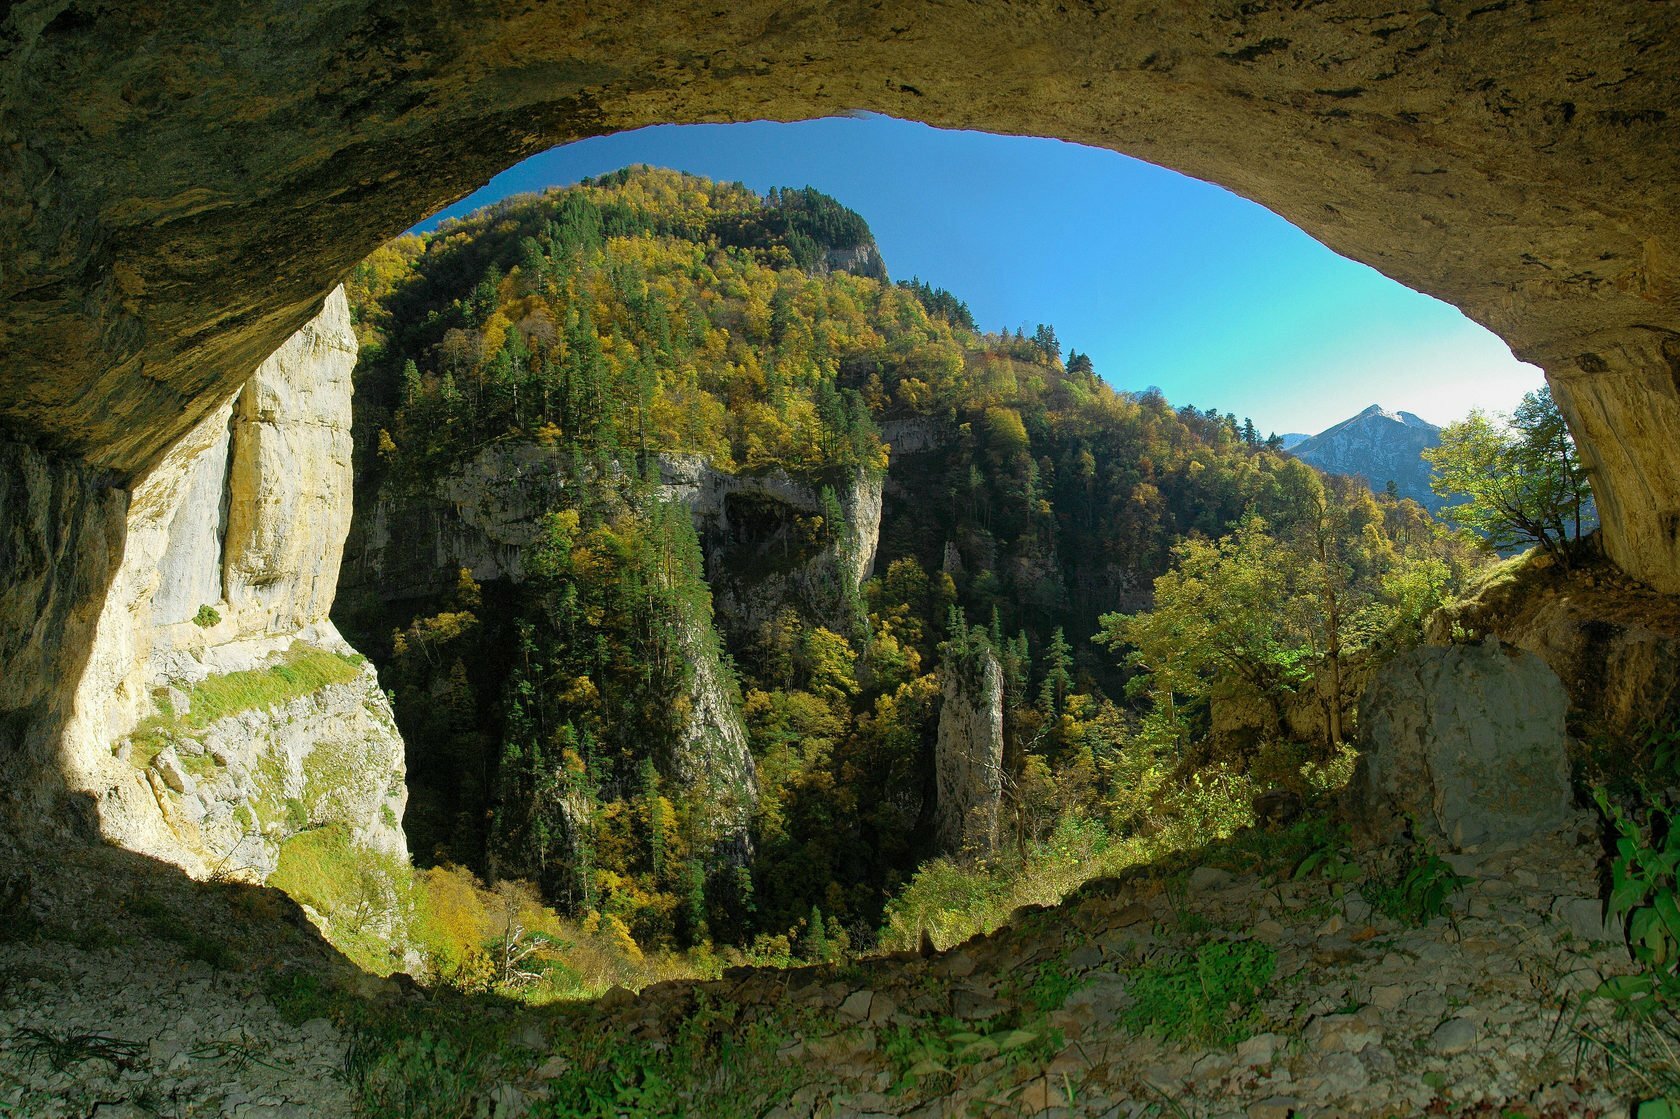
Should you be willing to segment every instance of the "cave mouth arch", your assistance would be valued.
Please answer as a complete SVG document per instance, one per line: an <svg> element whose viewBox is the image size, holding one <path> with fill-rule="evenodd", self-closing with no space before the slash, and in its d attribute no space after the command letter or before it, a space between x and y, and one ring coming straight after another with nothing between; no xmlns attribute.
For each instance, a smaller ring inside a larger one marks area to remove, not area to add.
<svg viewBox="0 0 1680 1119"><path fill-rule="evenodd" d="M1275 212L1337 252L1459 308L1546 372L1595 477L1610 558L1658 591L1680 592L1680 210L1679 7L1661 5L1412 3L1342 12L1234 4L1163 10L1144 0L1068 5L1038 0L998 9L845 5L798 9L762 0L711 10L682 5L545 5L511 14L420 0L396 19L370 2L221 12L181 3L87 15L71 0L28 0L0 19L0 240L12 249L0 276L0 521L18 544L16 577L0 593L0 767L40 773L57 738L121 549L128 489L316 314L340 277L383 242L520 159L566 141L658 123L806 119L861 109L944 127L1052 137L1114 150L1223 186Z"/></svg>
<svg viewBox="0 0 1680 1119"><path fill-rule="evenodd" d="M1049 136L1109 148L1222 185L1275 211L1336 251L1460 308L1546 372L1599 480L1611 557L1657 589L1680 591L1680 390L1680 147L1666 141L1680 101L1670 77L1680 59L1680 12L1665 6L1419 4L1338 14L1227 4L1165 14L1140 1L1072 6L1036 1L976 17L969 9L787 8L764 0L714 12L669 5L471 14L424 2L392 21L372 5L246 11L224 20L187 5L80 17L62 0L40 0L7 14L0 105L8 136L0 230L17 251L0 285L9 360L0 380L0 431L129 481L313 314L334 281L377 245L521 158L567 140L665 122L809 118L858 108L960 129Z"/></svg>

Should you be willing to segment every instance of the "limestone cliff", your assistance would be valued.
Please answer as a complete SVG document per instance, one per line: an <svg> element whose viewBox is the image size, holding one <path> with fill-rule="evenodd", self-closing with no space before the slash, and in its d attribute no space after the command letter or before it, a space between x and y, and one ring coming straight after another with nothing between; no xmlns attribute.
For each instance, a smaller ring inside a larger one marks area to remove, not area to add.
<svg viewBox="0 0 1680 1119"><path fill-rule="evenodd" d="M940 850L949 855L989 853L996 844L1002 791L1003 731L1003 680L1000 662L988 648L946 657L940 667L943 702L940 713L935 753L937 843Z"/></svg>
<svg viewBox="0 0 1680 1119"><path fill-rule="evenodd" d="M103 836L124 846L177 863L194 873L243 869L261 878L274 869L282 842L302 828L339 823L363 846L405 855L399 820L404 801L402 745L376 676L327 621L350 507L349 377L357 353L342 288L326 301L321 313L258 368L244 388L191 430L130 490L122 550L95 626L61 745L67 782L93 798Z"/></svg>
<svg viewBox="0 0 1680 1119"><path fill-rule="evenodd" d="M662 456L660 465L666 493L689 506L704 547L707 573L720 623L735 635L751 635L789 604L817 622L843 633L849 629L848 604L872 572L880 536L884 477L861 468L846 471L827 486L793 478L781 470L739 474L717 471L698 456Z"/></svg>
<svg viewBox="0 0 1680 1119"><path fill-rule="evenodd" d="M39 826L85 834L93 829L86 798L67 796L61 738L75 700L75 685L85 668L107 586L122 554L127 495L105 472L22 445L0 442L0 667L0 832L11 826L21 832Z"/></svg>
<svg viewBox="0 0 1680 1119"><path fill-rule="evenodd" d="M842 629L844 603L872 573L881 526L883 479L863 469L848 472L829 487L835 507L825 508L823 487L779 471L740 473L717 469L703 455L657 455L661 497L686 505L702 541L706 569L720 623L732 630L749 633L786 604L795 603L826 624ZM487 447L422 495L370 495L346 551L345 587L350 590L373 591L387 600L437 595L450 589L463 566L479 581L523 578L525 550L538 539L543 514L566 501L561 447L533 441L507 441ZM836 511L840 524L816 523Z"/></svg>
<svg viewBox="0 0 1680 1119"><path fill-rule="evenodd" d="M744 865L750 861L751 847L748 828L759 792L757 774L741 715L738 694L726 683L713 634L695 626L683 626L678 639L692 669L686 700L688 712L684 731L665 767L678 787L700 791L699 802L709 806L707 825L714 844L729 861Z"/></svg>

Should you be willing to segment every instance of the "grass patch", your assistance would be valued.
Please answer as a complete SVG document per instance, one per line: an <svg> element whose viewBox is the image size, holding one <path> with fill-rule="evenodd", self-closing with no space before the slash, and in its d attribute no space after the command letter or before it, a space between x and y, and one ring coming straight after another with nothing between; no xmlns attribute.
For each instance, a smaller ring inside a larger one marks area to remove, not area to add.
<svg viewBox="0 0 1680 1119"><path fill-rule="evenodd" d="M1310 811L1286 828L1249 828L1227 838L1215 830L1202 830L1183 821L1150 835L1114 836L1100 822L1073 815L1064 816L1047 840L1030 845L1025 859L1012 853L987 860L964 862L943 858L924 863L901 892L887 903L879 944L884 951L917 949L924 929L941 950L1000 928L1017 908L1030 905L1054 906L1090 880L1119 875L1135 867L1152 865L1159 871L1205 865L1224 867L1242 873L1260 873L1292 867L1306 855L1337 840L1340 834L1320 813Z"/></svg>
<svg viewBox="0 0 1680 1119"><path fill-rule="evenodd" d="M213 676L193 684L189 711L186 717L187 729L200 729L222 719L249 710L269 708L334 684L347 683L357 677L364 659L358 655L336 653L296 643L277 664L265 668Z"/></svg>
<svg viewBox="0 0 1680 1119"><path fill-rule="evenodd" d="M192 685L188 712L178 714L166 700L160 700L158 712L141 721L130 735L131 759L138 768L146 769L163 749L183 737L225 718L250 710L266 709L310 693L328 685L346 683L356 678L366 658L310 647L298 641L276 663L265 668L211 676ZM191 763L184 754L183 765L196 775L210 770L194 771L193 764L214 766L213 758Z"/></svg>
<svg viewBox="0 0 1680 1119"><path fill-rule="evenodd" d="M1121 1015L1122 1023L1130 1030L1174 1041L1223 1046L1230 1046L1253 1034L1258 1026L1258 1004L1276 970L1276 953L1269 947L1256 941L1208 941L1195 949L1148 963L1131 975L1133 1003Z"/></svg>
<svg viewBox="0 0 1680 1119"><path fill-rule="evenodd" d="M701 992L654 1038L639 1029L604 1023L593 1009L548 1018L550 1035L563 1041L564 1067L544 1082L544 1096L523 1113L538 1119L606 1119L619 1116L690 1115L732 1119L760 1116L787 1098L805 1077L798 1065L777 1059L778 1050L796 1033L796 1012L718 1002ZM492 1087L525 1077L552 1052L515 1039L519 1027L534 1018L511 1016L500 1000L463 997L444 990L424 1003L366 1003L325 985L309 974L293 973L270 978L267 993L287 1022L326 1016L349 1036L344 1074L367 1119L455 1119L481 1111Z"/></svg>
<svg viewBox="0 0 1680 1119"><path fill-rule="evenodd" d="M17 1048L32 1069L38 1061L44 1061L57 1072L63 1073L75 1066L90 1060L105 1060L120 1069L133 1068L144 1052L143 1046L135 1042L115 1038L99 1033L66 1033L62 1034L26 1027L17 1032Z"/></svg>
<svg viewBox="0 0 1680 1119"><path fill-rule="evenodd" d="M1062 1032L1048 1027L1042 1016L1024 1025L1012 1025L1002 1020L974 1025L948 1016L910 1026L896 1026L885 1035L883 1050L895 1068L894 1093L904 1092L954 1079L961 1068L1000 1058L1006 1067L1025 1062L1040 1063L1048 1061L1064 1046Z"/></svg>
<svg viewBox="0 0 1680 1119"><path fill-rule="evenodd" d="M777 1051L793 1032L791 1017L773 1012L765 1017L749 1017L741 1005L715 1001L701 992L667 1041L651 1041L624 1030L578 1032L579 1044L566 1053L572 1064L549 1085L550 1096L530 1114L548 1119L605 1119L625 1115L691 1115L735 1119L760 1116L785 1099L805 1077L796 1065L778 1060Z"/></svg>
<svg viewBox="0 0 1680 1119"><path fill-rule="evenodd" d="M412 925L416 905L414 873L407 864L387 854L354 845L345 826L335 823L294 834L281 845L277 867L266 882L326 918L328 939L362 970L386 975L396 968L403 932Z"/></svg>

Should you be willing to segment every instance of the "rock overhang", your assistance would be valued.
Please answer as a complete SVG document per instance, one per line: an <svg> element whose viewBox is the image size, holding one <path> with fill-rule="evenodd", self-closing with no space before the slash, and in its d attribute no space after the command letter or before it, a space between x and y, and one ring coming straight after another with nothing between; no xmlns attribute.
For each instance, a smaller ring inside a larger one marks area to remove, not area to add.
<svg viewBox="0 0 1680 1119"><path fill-rule="evenodd" d="M734 119L797 119L862 108L940 125L1048 135L1123 151L1224 185L1277 211L1335 249L1461 308L1547 370L1599 482L1613 557L1661 590L1680 590L1680 389L1680 152L1670 122L1680 119L1680 12L1664 5L1357 5L1335 13L1233 4L1166 10L1145 2L1068 6L1044 1L974 12L927 5L835 5L806 9L753 0L719 11L686 5L554 5L466 14L440 2L413 3L399 17L361 0L214 12L183 3L100 12L63 0L15 4L0 25L0 234L15 248L0 281L0 434L135 478L318 309L323 295L372 247L523 157L559 142L655 123Z"/></svg>

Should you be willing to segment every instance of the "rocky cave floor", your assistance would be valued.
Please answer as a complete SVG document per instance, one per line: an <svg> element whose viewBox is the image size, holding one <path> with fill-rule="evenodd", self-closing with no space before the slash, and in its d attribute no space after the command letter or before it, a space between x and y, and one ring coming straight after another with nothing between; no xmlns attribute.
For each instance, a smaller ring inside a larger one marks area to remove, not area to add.
<svg viewBox="0 0 1680 1119"><path fill-rule="evenodd" d="M736 1020L769 1022L779 1085L754 1112L769 1115L1048 1115L1241 1117L1471 1115L1549 1117L1627 1115L1634 1088L1578 1037L1582 1024L1621 1029L1600 1006L1578 1017L1576 996L1628 967L1625 949L1600 941L1598 821L1583 811L1550 835L1452 857L1470 881L1443 918L1413 929L1375 915L1357 891L1283 869L1244 869L1241 847L1203 855L1202 865L1094 883L1064 907L1022 913L1006 928L945 953L801 970L742 969L712 983L667 982L636 995L617 989L590 1006L489 1009L505 1026L493 1083L463 1115L566 1114L547 1103L576 1069L563 1037L621 1037L666 1053L698 1005L731 1006ZM401 983L353 974L273 890L195 883L139 857L107 849L62 854L16 887L0 945L0 1116L352 1116L357 1108L345 1077L347 1036L327 1018L288 1021L268 998L278 976L323 975L375 1006L446 1000ZM1140 966L1209 940L1258 940L1276 950L1276 974L1258 1008L1257 1032L1232 1048L1174 1044L1131 1034L1121 1025Z"/></svg>

